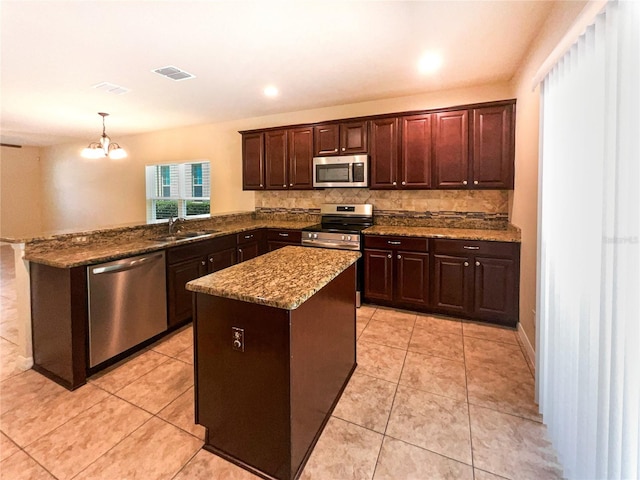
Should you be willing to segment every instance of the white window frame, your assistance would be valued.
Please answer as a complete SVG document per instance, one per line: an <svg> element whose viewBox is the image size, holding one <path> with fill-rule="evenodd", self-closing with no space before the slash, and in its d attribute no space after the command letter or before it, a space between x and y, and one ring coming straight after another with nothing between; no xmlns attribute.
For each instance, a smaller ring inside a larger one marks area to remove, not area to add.
<svg viewBox="0 0 640 480"><path fill-rule="evenodd" d="M193 160L179 163L152 164L145 166L147 223L161 223L168 222L167 218L156 219L156 201L176 201L178 208L177 216L190 219L195 218L209 218L211 214L187 215L187 202L194 201L208 201L211 209L211 200L210 196L194 197L192 186L187 192L187 165L200 164L209 164L209 186L211 181L210 176L211 169L209 160ZM157 196L157 187L164 188L159 168L164 166L177 167L178 178L177 185L171 184L171 196ZM202 184L203 193L206 193L205 182L204 168L203 167Z"/></svg>

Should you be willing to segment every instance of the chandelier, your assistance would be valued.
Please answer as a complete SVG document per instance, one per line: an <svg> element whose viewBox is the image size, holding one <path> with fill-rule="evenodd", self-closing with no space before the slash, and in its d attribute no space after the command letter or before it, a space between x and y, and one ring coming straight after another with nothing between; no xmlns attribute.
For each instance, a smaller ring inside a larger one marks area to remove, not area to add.
<svg viewBox="0 0 640 480"><path fill-rule="evenodd" d="M110 137L106 135L105 128L105 117L110 114L100 112L98 113L101 117L102 115L103 129L102 135L99 141L91 143L82 151L81 155L85 158L95 159L107 157L107 156L112 159L121 159L127 156L127 152L116 143L111 141Z"/></svg>

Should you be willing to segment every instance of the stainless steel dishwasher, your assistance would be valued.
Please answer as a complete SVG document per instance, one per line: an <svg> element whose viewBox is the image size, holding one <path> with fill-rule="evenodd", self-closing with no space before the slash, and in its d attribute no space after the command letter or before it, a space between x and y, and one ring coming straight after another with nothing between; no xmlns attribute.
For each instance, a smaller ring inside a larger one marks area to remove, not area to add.
<svg viewBox="0 0 640 480"><path fill-rule="evenodd" d="M93 367L166 330L167 326L165 252L161 251L87 267L89 310L89 351L90 367Z"/></svg>

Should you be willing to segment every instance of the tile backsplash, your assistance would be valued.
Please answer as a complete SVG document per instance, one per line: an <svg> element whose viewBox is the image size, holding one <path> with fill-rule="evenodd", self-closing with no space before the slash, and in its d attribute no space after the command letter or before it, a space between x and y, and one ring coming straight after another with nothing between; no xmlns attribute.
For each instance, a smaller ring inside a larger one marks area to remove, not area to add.
<svg viewBox="0 0 640 480"><path fill-rule="evenodd" d="M496 190L398 190L392 191L349 188L344 189L334 188L321 190L303 191L257 191L255 197L257 211L306 212L317 210L322 203L371 203L374 207L374 215L382 217L397 216L428 218L470 218L508 221L508 191Z"/></svg>

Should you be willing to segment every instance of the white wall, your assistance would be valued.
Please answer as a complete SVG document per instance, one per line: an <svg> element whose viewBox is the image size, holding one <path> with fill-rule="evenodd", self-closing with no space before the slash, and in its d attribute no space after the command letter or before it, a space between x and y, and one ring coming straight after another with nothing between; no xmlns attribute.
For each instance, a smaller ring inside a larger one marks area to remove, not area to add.
<svg viewBox="0 0 640 480"><path fill-rule="evenodd" d="M41 215L41 194L40 149L33 147L14 148L2 146L0 152L0 237L17 239L32 237L40 232L42 228Z"/></svg>
<svg viewBox="0 0 640 480"><path fill-rule="evenodd" d="M80 150L93 139L87 139L84 143L62 145L43 149L42 179L44 230L49 231L84 230L135 223L144 223L146 219L144 166L149 164L204 159L211 160L212 196L212 213L253 210L255 206L254 192L242 192L241 137L237 131L257 128L313 122L364 115L424 109L512 98L510 84L495 84L484 86L369 102L253 118L223 123L195 126L120 138L115 132L109 132L117 142L128 151L129 157L122 160L87 160L80 157Z"/></svg>

